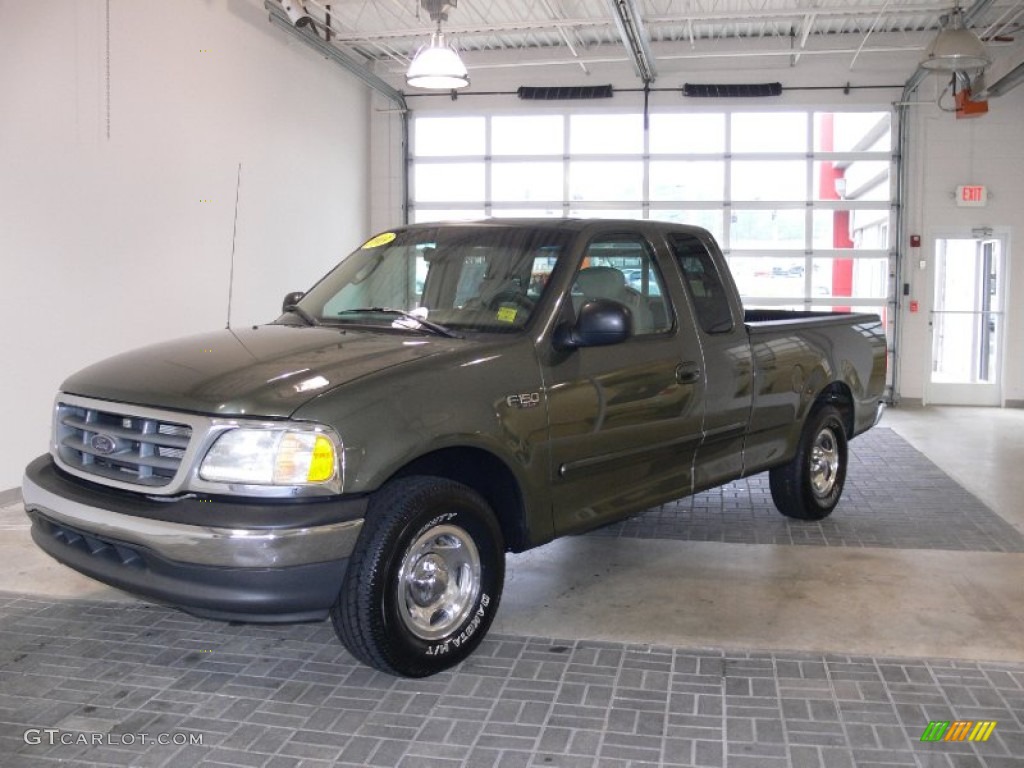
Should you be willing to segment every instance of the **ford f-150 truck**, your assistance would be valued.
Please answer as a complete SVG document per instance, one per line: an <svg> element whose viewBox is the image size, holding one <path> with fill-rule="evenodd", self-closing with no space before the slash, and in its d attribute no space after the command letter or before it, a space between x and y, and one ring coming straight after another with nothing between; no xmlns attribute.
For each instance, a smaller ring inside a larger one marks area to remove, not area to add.
<svg viewBox="0 0 1024 768"><path fill-rule="evenodd" d="M503 586L505 552L520 552L767 469L773 501L784 516L815 521L831 513L843 492L849 440L878 422L885 379L886 343L877 315L744 309L721 252L708 231L654 221L496 220L474 223L415 225L381 233L363 244L306 293L289 293L275 322L156 344L97 363L67 378L55 399L50 451L27 466L22 492L35 543L57 560L103 582L205 617L250 621L332 620L340 640L357 659L389 673L424 677L463 660L480 643L496 613Z"/></svg>

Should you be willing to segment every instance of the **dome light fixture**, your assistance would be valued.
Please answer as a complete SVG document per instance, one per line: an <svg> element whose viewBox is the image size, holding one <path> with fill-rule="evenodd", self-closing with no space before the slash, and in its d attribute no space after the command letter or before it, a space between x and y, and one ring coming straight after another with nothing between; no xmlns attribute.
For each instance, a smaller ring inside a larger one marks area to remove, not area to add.
<svg viewBox="0 0 1024 768"><path fill-rule="evenodd" d="M961 9L957 6L951 13L949 24L941 30L926 50L925 55L920 63L921 67L930 70L944 72L973 72L982 70L992 62L984 44L973 31L964 28Z"/></svg>
<svg viewBox="0 0 1024 768"><path fill-rule="evenodd" d="M454 47L446 43L441 27L441 22L439 18L437 30L433 33L429 44L421 47L414 57L406 73L406 82L409 86L422 89L449 90L463 88L470 84L468 70Z"/></svg>

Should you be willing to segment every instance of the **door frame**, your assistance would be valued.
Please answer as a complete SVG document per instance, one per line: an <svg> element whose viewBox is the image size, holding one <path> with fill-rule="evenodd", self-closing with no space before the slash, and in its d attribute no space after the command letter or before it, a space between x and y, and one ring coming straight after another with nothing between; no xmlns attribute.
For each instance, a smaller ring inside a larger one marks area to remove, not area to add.
<svg viewBox="0 0 1024 768"><path fill-rule="evenodd" d="M1010 227L965 227L935 230L931 232L928 241L928 268L926 272L928 304L928 344L924 362L925 371L922 404L927 405L950 405L996 407L1003 407L1006 372L1007 337L1009 328L1007 321L1010 278ZM935 329L933 320L936 307L937 245L940 240L972 240L977 241L996 240L1000 242L1001 252L1000 294L1001 302L1000 315L1002 319L998 341L998 369L995 380L991 385L966 383L935 384L932 380L935 349ZM991 387L988 396L984 396L983 387Z"/></svg>

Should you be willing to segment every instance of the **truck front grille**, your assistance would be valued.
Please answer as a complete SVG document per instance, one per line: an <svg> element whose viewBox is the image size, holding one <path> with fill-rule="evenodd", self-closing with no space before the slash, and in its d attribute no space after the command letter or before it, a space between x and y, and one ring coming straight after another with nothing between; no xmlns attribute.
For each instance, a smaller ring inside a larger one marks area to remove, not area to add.
<svg viewBox="0 0 1024 768"><path fill-rule="evenodd" d="M177 474L192 434L192 429L189 425L134 415L58 402L55 441L60 460L70 468L106 479L152 488L167 486Z"/></svg>

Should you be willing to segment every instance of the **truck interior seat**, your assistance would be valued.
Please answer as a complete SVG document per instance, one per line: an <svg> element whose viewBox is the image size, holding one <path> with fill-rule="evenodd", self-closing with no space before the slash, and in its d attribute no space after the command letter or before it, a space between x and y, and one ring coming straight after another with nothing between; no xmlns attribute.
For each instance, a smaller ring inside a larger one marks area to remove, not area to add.
<svg viewBox="0 0 1024 768"><path fill-rule="evenodd" d="M623 272L613 267L601 266L583 268L577 276L576 285L586 301L600 298L613 300L625 305L633 313L634 333L647 333L654 327L650 309L639 294L628 287Z"/></svg>

